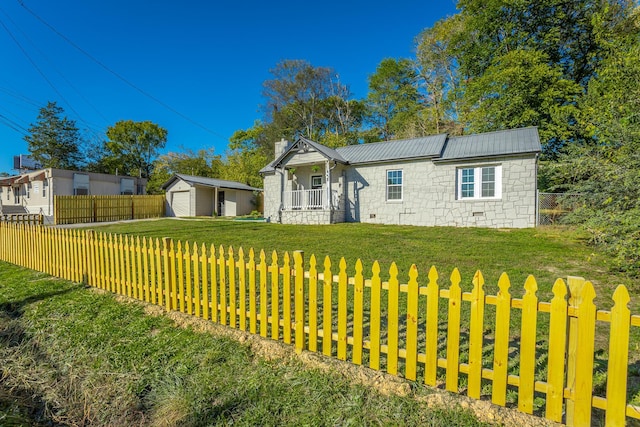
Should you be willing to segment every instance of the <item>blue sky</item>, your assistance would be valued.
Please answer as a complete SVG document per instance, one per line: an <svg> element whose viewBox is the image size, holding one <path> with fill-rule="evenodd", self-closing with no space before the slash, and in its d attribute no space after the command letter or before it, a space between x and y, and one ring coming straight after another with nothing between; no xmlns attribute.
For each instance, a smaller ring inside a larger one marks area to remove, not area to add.
<svg viewBox="0 0 640 427"><path fill-rule="evenodd" d="M11 172L13 155L28 153L23 136L47 101L56 101L88 138L104 138L105 129L119 120L152 121L168 129L168 142L163 152L214 147L217 154L224 154L230 137L235 130L248 128L263 115L259 109L263 81L270 78L269 70L283 59L305 59L315 66L331 66L358 99L366 96L368 78L383 58L414 57L414 39L421 31L440 19L455 13L455 1L346 1L329 0L321 2L291 1L272 2L248 0L241 2L182 0L135 1L21 0L26 7L96 59L137 87L188 118L176 114L116 77L94 62L48 28L16 0L5 0L0 4L0 171Z"/></svg>

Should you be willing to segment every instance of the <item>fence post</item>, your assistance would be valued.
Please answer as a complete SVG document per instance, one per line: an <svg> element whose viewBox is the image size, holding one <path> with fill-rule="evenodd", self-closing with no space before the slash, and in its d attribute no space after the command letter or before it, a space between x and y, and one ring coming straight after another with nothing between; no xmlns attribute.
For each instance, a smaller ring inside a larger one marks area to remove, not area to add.
<svg viewBox="0 0 640 427"><path fill-rule="evenodd" d="M305 315L304 298L304 251L298 250L293 253L294 258L295 280L295 295L294 299L295 303L294 313L295 323L295 345L296 353L301 354L305 347L304 324Z"/></svg>
<svg viewBox="0 0 640 427"><path fill-rule="evenodd" d="M566 402L566 425L570 427L574 425L575 396L576 376L576 365L578 345L578 329L577 308L580 304L581 292L585 282L585 278L579 277L569 276L567 282L569 289L569 310L573 308L576 315L568 317L567 359L567 388L570 390L569 397Z"/></svg>

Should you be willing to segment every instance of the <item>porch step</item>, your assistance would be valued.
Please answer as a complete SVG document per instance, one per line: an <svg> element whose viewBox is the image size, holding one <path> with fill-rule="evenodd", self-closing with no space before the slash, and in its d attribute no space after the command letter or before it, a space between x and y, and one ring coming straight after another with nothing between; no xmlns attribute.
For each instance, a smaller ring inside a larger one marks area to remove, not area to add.
<svg viewBox="0 0 640 427"><path fill-rule="evenodd" d="M29 213L26 209L25 207L17 205L2 205L1 207L1 211L0 213L9 215L18 214L27 214Z"/></svg>

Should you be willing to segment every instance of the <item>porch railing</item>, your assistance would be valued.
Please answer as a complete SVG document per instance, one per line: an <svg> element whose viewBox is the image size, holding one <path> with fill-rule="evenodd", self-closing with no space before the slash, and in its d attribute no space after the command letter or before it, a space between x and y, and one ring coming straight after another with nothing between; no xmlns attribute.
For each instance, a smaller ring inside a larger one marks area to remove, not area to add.
<svg viewBox="0 0 640 427"><path fill-rule="evenodd" d="M284 209L289 210L293 210L300 209L298 210L315 209L326 209L326 194L324 189L313 189L309 190L302 190L284 191Z"/></svg>

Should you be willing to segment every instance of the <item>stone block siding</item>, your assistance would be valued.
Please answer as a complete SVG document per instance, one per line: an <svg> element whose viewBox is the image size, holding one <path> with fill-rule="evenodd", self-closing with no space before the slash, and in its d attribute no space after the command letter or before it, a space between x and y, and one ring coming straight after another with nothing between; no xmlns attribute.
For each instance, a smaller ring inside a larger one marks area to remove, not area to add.
<svg viewBox="0 0 640 427"><path fill-rule="evenodd" d="M428 226L473 226L499 228L522 228L535 226L536 196L536 159L532 157L465 163L442 163L436 164L428 160L389 164L361 166L350 169L347 173L347 221ZM502 197L498 199L470 200L456 200L456 176L458 167L472 167L502 165ZM403 169L403 201L386 201L386 171Z"/></svg>
<svg viewBox="0 0 640 427"><path fill-rule="evenodd" d="M340 222L344 222L344 211L316 210L289 210L281 212L281 220L283 224L304 224L311 225L330 224Z"/></svg>

